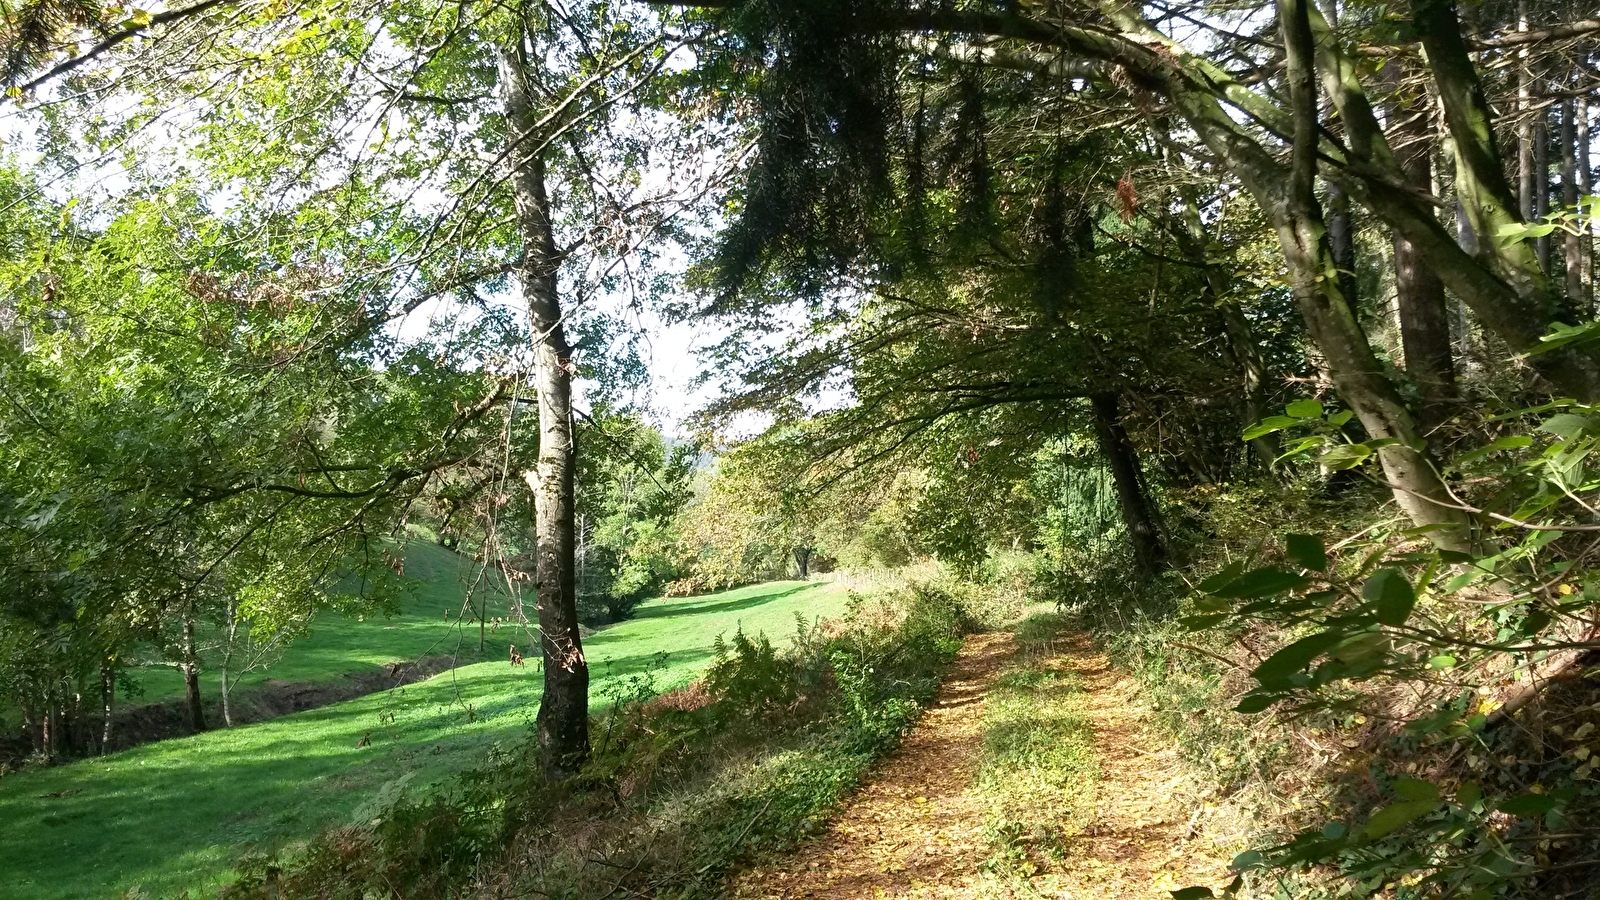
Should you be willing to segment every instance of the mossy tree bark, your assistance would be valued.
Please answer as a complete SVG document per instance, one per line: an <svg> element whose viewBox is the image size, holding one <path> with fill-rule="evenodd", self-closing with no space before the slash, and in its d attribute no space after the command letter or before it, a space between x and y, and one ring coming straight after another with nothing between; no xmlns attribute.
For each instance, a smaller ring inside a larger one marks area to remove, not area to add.
<svg viewBox="0 0 1600 900"><path fill-rule="evenodd" d="M558 288L560 258L555 243L551 204L546 182L545 137L540 131L530 79L526 30L520 24L499 51L499 78L510 153L511 184L523 253L518 275L534 336L539 438L537 467L531 478L535 501L537 615L542 641L544 684L536 725L546 779L567 779L581 768L589 753L588 700L589 671L582 647L576 606L575 513L575 452L572 422L571 349L566 340Z"/></svg>

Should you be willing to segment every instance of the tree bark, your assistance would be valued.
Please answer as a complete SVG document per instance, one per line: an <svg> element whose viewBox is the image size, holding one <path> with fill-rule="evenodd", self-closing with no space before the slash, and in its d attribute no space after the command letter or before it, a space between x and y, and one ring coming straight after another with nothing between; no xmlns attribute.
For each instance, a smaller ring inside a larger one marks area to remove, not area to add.
<svg viewBox="0 0 1600 900"><path fill-rule="evenodd" d="M1593 195L1592 172L1590 154L1589 98L1585 96L1578 100L1576 145L1578 185L1580 196ZM1594 313L1594 279L1593 222L1580 238L1579 244L1582 270L1583 288L1579 301L1580 307L1591 317Z"/></svg>
<svg viewBox="0 0 1600 900"><path fill-rule="evenodd" d="M1153 507L1149 500L1137 455L1122 424L1117 394L1102 393L1090 397L1095 429L1101 449L1111 473L1137 566L1144 574L1152 575L1169 568L1170 560Z"/></svg>
<svg viewBox="0 0 1600 900"><path fill-rule="evenodd" d="M578 773L588 755L588 667L582 650L576 604L575 563L575 453L571 403L571 350L566 341L557 283L560 258L556 249L551 206L546 184L546 166L528 70L525 34L521 26L499 51L499 77L510 152L511 184L524 253L518 276L534 334L539 427L538 460L534 478L537 609L544 663L543 694L536 724L545 778L556 782Z"/></svg>
<svg viewBox="0 0 1600 900"><path fill-rule="evenodd" d="M1448 492L1426 454L1413 417L1389 379L1383 373L1349 302L1341 295L1327 231L1315 193L1319 136L1315 44L1307 0L1277 0L1280 27L1285 43L1290 98L1295 117L1288 183L1256 183L1252 190L1272 220L1287 260L1293 292L1311 335L1325 357L1340 396L1358 416L1371 439L1392 439L1376 452L1398 504L1418 526L1441 526L1429 534L1434 543L1449 549L1466 549L1471 543L1471 520L1450 501ZM1352 144L1363 140L1359 132L1351 135ZM1347 128L1361 124L1347 119Z"/></svg>
<svg viewBox="0 0 1600 900"><path fill-rule="evenodd" d="M108 754L113 735L113 719L115 688L115 670L111 661L103 662L100 670L101 692L103 718L99 744L99 755Z"/></svg>
<svg viewBox="0 0 1600 900"><path fill-rule="evenodd" d="M1548 108L1541 108L1536 112L1532 132L1534 143L1534 201L1533 220L1541 220L1549 214L1550 188L1549 168L1550 164L1549 147ZM1536 255L1543 271L1548 275L1552 272L1552 240L1546 235L1535 239ZM1567 305L1572 304L1569 296Z"/></svg>
<svg viewBox="0 0 1600 900"><path fill-rule="evenodd" d="M200 676L200 666L195 637L195 622L192 614L186 614L183 623L181 651L182 655L181 668L185 680L186 703L191 726L196 733L206 730L199 680Z"/></svg>
<svg viewBox="0 0 1600 900"><path fill-rule="evenodd" d="M1577 103L1570 96L1561 103L1561 181L1563 213L1571 212L1578 204L1580 193L1577 174L1578 155ZM1563 233L1563 257L1565 272L1566 293L1580 316L1587 316L1589 311L1584 289L1582 239L1577 233Z"/></svg>
<svg viewBox="0 0 1600 900"><path fill-rule="evenodd" d="M1518 200L1523 220L1531 220L1535 214L1534 189L1534 171L1532 119L1529 113L1531 102L1531 70L1527 63L1529 50L1524 47L1515 51L1516 65L1508 72L1516 86ZM1518 15L1517 32L1526 33L1529 28L1527 0L1519 0L1517 11Z"/></svg>
<svg viewBox="0 0 1600 900"><path fill-rule="evenodd" d="M1539 263L1536 248L1528 241L1506 243L1493 239L1505 226L1523 223L1522 206L1506 178L1493 125L1493 116L1462 35L1454 0L1413 0L1413 15L1441 101L1456 152L1456 182L1459 197L1478 239L1479 252L1489 260L1497 277L1513 291L1517 300L1502 313L1479 308L1482 301L1455 284L1450 286L1473 306L1483 321L1503 335L1516 351L1537 347L1537 334L1529 341L1530 329L1548 330L1548 323L1565 318L1563 299ZM1556 353L1533 358L1540 370L1551 382L1585 400L1600 397L1600 368L1592 354ZM1453 270L1447 253L1433 254L1441 248L1424 247L1440 277L1449 277Z"/></svg>
<svg viewBox="0 0 1600 900"><path fill-rule="evenodd" d="M793 551L795 560L797 564L798 575L801 580L806 580L809 576L809 560L812 553L812 549L808 547L796 546Z"/></svg>
<svg viewBox="0 0 1600 900"><path fill-rule="evenodd" d="M1419 390L1418 426L1425 435L1449 418L1451 403L1455 396L1455 375L1448 306L1443 283L1422 260L1413 243L1396 231L1393 238L1398 313L1406 371ZM1421 191L1432 191L1432 137L1425 103L1416 103L1408 110L1397 96L1391 105L1389 114L1398 163L1411 186ZM1397 76L1392 83L1398 88L1400 80Z"/></svg>

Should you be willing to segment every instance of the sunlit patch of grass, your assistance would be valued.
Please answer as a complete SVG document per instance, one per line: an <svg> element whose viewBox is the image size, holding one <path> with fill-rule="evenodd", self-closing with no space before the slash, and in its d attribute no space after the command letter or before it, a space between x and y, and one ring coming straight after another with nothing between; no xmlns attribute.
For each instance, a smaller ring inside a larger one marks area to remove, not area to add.
<svg viewBox="0 0 1600 900"><path fill-rule="evenodd" d="M1061 666L1053 653L1054 639L1064 626L1062 617L1046 614L1031 617L1018 625L1018 663L1000 676L986 697L983 726L983 755L978 774L978 788L990 805L985 831L994 847L989 867L1004 874L1032 875L1045 859L1062 859L1069 841L1095 809L1098 776L1089 718L1085 712L1083 688L1076 674Z"/></svg>
<svg viewBox="0 0 1600 900"><path fill-rule="evenodd" d="M502 652L493 660L465 666L407 686L252 725L145 745L113 756L6 776L0 786L0 897L105 897L138 885L152 896L167 896L188 889L203 897L227 879L232 861L245 851L291 846L330 826L349 823L372 795L405 778L405 791L422 791L456 773L485 765L499 749L522 744L537 712L541 681L534 665L512 670ZM632 620L593 634L585 643L593 675L591 695L598 710L611 686L649 670L662 690L689 682L713 660L712 644L719 634L765 632L779 643L795 633L795 616L833 616L844 608L844 592L824 583L778 582L713 595L648 602Z"/></svg>

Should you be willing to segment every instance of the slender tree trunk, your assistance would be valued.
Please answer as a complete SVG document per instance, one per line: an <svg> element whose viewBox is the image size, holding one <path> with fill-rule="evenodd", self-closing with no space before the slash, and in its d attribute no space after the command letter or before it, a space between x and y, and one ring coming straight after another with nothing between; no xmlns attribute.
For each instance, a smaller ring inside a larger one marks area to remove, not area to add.
<svg viewBox="0 0 1600 900"><path fill-rule="evenodd" d="M111 662L107 661L100 667L100 673L102 708L102 725L99 743L99 755L108 754L113 736L113 720L115 689L115 669Z"/></svg>
<svg viewBox="0 0 1600 900"><path fill-rule="evenodd" d="M1491 238L1505 226L1525 222L1532 211L1533 188L1529 177L1519 178L1519 190L1514 194L1505 175L1502 157L1495 135L1493 115L1462 34L1454 0L1413 0L1414 19L1443 105L1456 153L1458 194L1476 235L1480 235L1479 250L1492 262L1496 274L1521 300L1515 319L1539 315L1545 324L1562 316L1560 298L1538 261L1536 248L1527 241L1504 243ZM1584 397L1600 396L1600 373L1567 373L1566 391L1581 386ZM1519 139L1519 171L1531 177L1533 166L1531 147L1525 155ZM1505 336L1515 349L1527 349L1525 337L1513 326ZM1434 268L1443 277L1450 272L1441 256ZM1563 380L1562 373L1547 373L1559 385ZM1471 303L1473 296L1460 288L1455 288ZM1492 324L1489 316L1479 311L1486 324ZM1596 365L1591 359L1584 361L1591 370Z"/></svg>
<svg viewBox="0 0 1600 900"><path fill-rule="evenodd" d="M1355 268L1356 262L1354 226L1349 195L1337 182L1329 182L1327 186L1326 223L1333 260L1338 269L1338 281L1340 290L1348 304L1354 308L1359 306L1359 290ZM1321 0L1320 7L1324 17L1330 27L1337 28L1339 16L1339 0Z"/></svg>
<svg viewBox="0 0 1600 900"><path fill-rule="evenodd" d="M1534 142L1534 201L1533 220L1541 220L1549 214L1550 188L1549 169L1550 165L1549 148L1548 107L1542 107L1536 111L1532 133ZM1552 241L1547 234L1536 239L1536 253L1541 267L1546 274L1552 273ZM1538 83L1542 85L1546 82L1541 79Z"/></svg>
<svg viewBox="0 0 1600 900"><path fill-rule="evenodd" d="M1330 185L1328 191L1328 204L1326 214L1327 231L1332 261L1337 268L1339 289L1352 309L1359 306L1358 284L1355 273L1356 260L1353 222L1349 198L1343 189L1335 185Z"/></svg>
<svg viewBox="0 0 1600 900"><path fill-rule="evenodd" d="M576 607L575 560L575 454L571 404L571 351L566 341L557 287L559 256L556 249L544 158L528 70L524 31L519 27L514 37L499 50L499 77L511 154L511 183L524 254L518 275L534 334L539 428L538 460L533 482L535 496L537 609L544 661L544 688L536 725L546 779L561 780L577 773L588 756L588 667L582 650Z"/></svg>
<svg viewBox="0 0 1600 900"><path fill-rule="evenodd" d="M21 710L23 717L25 730L28 735L31 747L34 753L42 755L44 748L43 732L41 725L41 717L37 714L33 704L25 699L21 704Z"/></svg>
<svg viewBox="0 0 1600 900"><path fill-rule="evenodd" d="M1426 435L1450 416L1449 407L1455 396L1455 375L1447 301L1443 282L1427 267L1412 243L1396 231L1393 235L1398 314L1406 371L1419 388L1418 426ZM1420 102L1405 110L1397 97L1389 111L1397 160L1410 185L1422 191L1432 191L1432 139L1425 104ZM1398 71L1392 73L1392 83L1397 89L1401 82Z"/></svg>
<svg viewBox="0 0 1600 900"><path fill-rule="evenodd" d="M1315 193L1319 136L1315 44L1307 0L1278 0L1279 20L1285 42L1290 98L1296 119L1288 184L1258 184L1253 191L1272 219L1287 260L1293 292L1312 337L1326 359L1340 396L1357 415L1371 439L1394 439L1377 452L1397 503L1417 524L1444 526L1429 535L1439 546L1464 550L1472 544L1471 521L1453 505L1445 486L1427 456L1411 412L1382 371L1350 304L1341 294L1327 231Z"/></svg>
<svg viewBox="0 0 1600 900"><path fill-rule="evenodd" d="M206 730L202 700L200 690L200 665L195 637L195 621L191 614L184 617L181 651L182 655L181 668L185 679L186 701L191 726L196 733Z"/></svg>
<svg viewBox="0 0 1600 900"><path fill-rule="evenodd" d="M1577 112L1576 161L1579 192L1580 196L1593 195L1592 173L1590 153L1589 98L1585 96L1578 99ZM1582 289L1578 303L1588 316L1594 315L1594 268L1593 223L1580 238L1579 244L1582 270Z"/></svg>
<svg viewBox="0 0 1600 900"><path fill-rule="evenodd" d="M1577 149L1578 131L1576 119L1577 107L1576 101L1569 97L1561 105L1561 179L1563 212L1571 212L1580 200L1577 172L1578 153ZM1582 237L1575 233L1563 233L1563 255L1566 289L1569 302L1578 310L1580 317L1589 315L1588 304L1584 295Z"/></svg>
<svg viewBox="0 0 1600 900"><path fill-rule="evenodd" d="M47 691L45 701L45 710L42 721L41 751L46 758L53 758L55 754L57 738L57 723L58 709L53 684Z"/></svg>
<svg viewBox="0 0 1600 900"><path fill-rule="evenodd" d="M1146 574L1155 574L1169 567L1170 561L1152 505L1149 500L1136 453L1122 424L1118 399L1115 394L1096 394L1090 398L1095 428L1101 450L1109 467L1138 568Z"/></svg>
<svg viewBox="0 0 1600 900"><path fill-rule="evenodd" d="M1516 83L1517 147L1518 197L1522 218L1531 221L1535 215L1534 184L1535 186L1532 118L1530 114L1532 76L1528 62L1528 49L1521 48L1515 51L1516 65L1509 73ZM1527 0L1519 0L1517 32L1528 32L1529 25Z"/></svg>

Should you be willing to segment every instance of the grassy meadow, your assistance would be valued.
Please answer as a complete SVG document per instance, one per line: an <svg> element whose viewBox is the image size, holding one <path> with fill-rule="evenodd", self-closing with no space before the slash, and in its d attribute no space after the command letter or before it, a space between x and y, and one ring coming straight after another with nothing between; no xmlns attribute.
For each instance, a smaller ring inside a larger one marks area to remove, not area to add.
<svg viewBox="0 0 1600 900"><path fill-rule="evenodd" d="M295 640L288 651L269 666L237 675L237 692L246 693L268 681L296 683L327 683L361 671L433 655L454 655L463 660L506 659L509 644L527 645L508 629L485 633L483 652L478 650L478 629L471 610L482 605L488 618L507 616L513 603L503 580L494 573L485 573L480 563L431 542L412 541L405 548L406 575L416 582L402 598L397 616L360 618L329 614L317 618L309 633ZM143 693L127 702L146 703L182 696L184 688L181 674L171 666L151 665L135 669L131 675ZM220 689L220 654L210 628L203 626L199 634L202 651L202 693L209 701L218 698Z"/></svg>
<svg viewBox="0 0 1600 900"><path fill-rule="evenodd" d="M104 898L137 888L149 897L168 896L187 890L204 897L228 880L232 864L242 853L291 845L327 826L369 820L388 800L489 760L495 750L525 740L536 715L541 682L536 664L514 669L505 660L505 643L516 640L502 631L485 659L414 684L261 723L146 745L107 757L0 778L0 897ZM828 617L843 609L844 591L822 582L774 582L706 596L648 601L632 620L607 628L586 639L596 708L629 677L651 672L658 689L688 682L712 660L714 639L739 627L784 641L795 632L795 616ZM444 624L440 601L453 589L455 609L460 608L460 583L436 579L423 599L413 599L400 617L321 626L266 677L305 681L428 653L449 652L457 641L476 649L476 636ZM408 557L408 574L423 575ZM429 547L417 557L448 552Z"/></svg>

